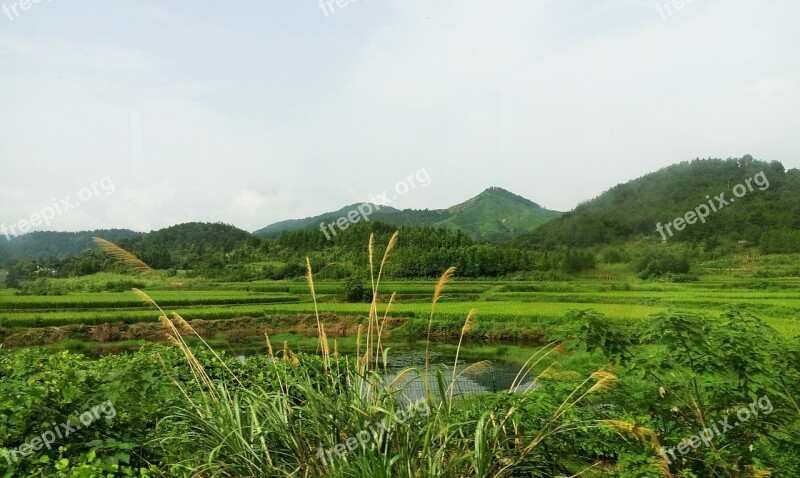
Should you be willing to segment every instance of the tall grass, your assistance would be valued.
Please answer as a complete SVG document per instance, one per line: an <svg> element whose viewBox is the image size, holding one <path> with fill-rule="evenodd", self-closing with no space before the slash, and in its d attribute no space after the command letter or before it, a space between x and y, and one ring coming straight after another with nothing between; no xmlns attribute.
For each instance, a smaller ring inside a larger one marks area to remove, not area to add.
<svg viewBox="0 0 800 478"><path fill-rule="evenodd" d="M174 466L174 471L191 476L476 477L526 476L577 476L591 471L600 463L587 458L564 437L574 432L600 428L631 433L641 439L654 440L655 434L621 421L579 420L573 411L591 396L603 393L619 380L608 370L602 368L581 381L569 371L561 371L556 359L561 345L555 341L536 352L520 372L509 392L500 395L466 396L456 395L457 372L460 342L449 380L441 369L432 368L427 346L424 368L403 370L390 381L381 371L388 361L389 349L383 349L386 319L395 295L386 300L378 294L383 268L397 239L396 233L386 248L376 274L373 260L374 244L370 237L369 253L372 296L365 332L359 333L356 357L340 356L334 343L333 354L317 307L312 268L309 260L307 278L315 308L320 356L295 355L286 345L276 352L266 336L272 383L260 386L244 386L218 355L214 355L226 371L226 379L212 379L182 336L200 336L177 314L168 315L145 293L136 291L143 300L156 306L169 341L182 351L195 382L191 387L175 382L185 397L183 404L161 425L171 432L166 440L192 453ZM402 385L405 378L416 373L422 376L427 388L421 403L411 402ZM428 346L437 301L455 271L448 269L435 288L428 324ZM476 325L476 312L470 311L461 329L461 339ZM486 366L481 362L467 368ZM408 412L413 405L418 413Z"/></svg>

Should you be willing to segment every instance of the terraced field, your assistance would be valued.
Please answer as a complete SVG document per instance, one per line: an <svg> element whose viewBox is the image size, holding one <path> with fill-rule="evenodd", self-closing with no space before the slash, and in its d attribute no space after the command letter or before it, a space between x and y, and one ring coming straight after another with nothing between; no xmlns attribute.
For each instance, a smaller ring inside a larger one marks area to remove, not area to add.
<svg viewBox="0 0 800 478"><path fill-rule="evenodd" d="M702 313L712 318L732 307L740 308L762 319L787 337L800 337L800 281L783 279L744 282L738 279L716 280L685 284L623 283L594 280L563 282L455 281L449 285L437 308L436 329L444 333L452 326L456 328L472 308L479 310L478 332L491 336L501 332L504 337L521 328L545 328L563 323L571 310L594 309L612 320L636 321L657 313L675 311ZM145 289L163 307L178 312L187 319L223 320L239 317L272 317L314 313L307 284L299 282L256 282L211 284L186 290ZM14 296L5 291L0 294L0 325L9 328L55 326L74 324L94 325L112 322L136 323L157 321L157 314L152 307L142 303L132 292L83 292L57 296ZM398 299L392 308L391 315L409 321L398 332L414 333L421 321L429 316L433 284L425 281L385 282L381 287L382 294L398 293ZM337 281L316 283L320 311L345 316L363 317L367 312L366 304L341 302L343 285Z"/></svg>

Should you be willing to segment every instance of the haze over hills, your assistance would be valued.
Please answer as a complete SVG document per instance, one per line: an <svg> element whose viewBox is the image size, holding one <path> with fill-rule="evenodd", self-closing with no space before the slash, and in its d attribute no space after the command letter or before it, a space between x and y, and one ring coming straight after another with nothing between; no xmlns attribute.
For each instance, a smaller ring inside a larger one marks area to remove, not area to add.
<svg viewBox="0 0 800 478"><path fill-rule="evenodd" d="M374 209L366 215L370 221L379 221L400 226L423 225L447 228L462 231L478 242L504 242L521 233L531 231L548 221L561 215L561 212L545 209L534 202L498 187L491 187L471 199L446 209L428 210L398 209L387 206L378 206L370 205L362 210ZM268 238L277 237L282 232L306 229L318 229L322 223L327 224L335 223L339 218L345 217L352 211L358 211L361 204L354 204L338 210L302 219L287 220L272 224L255 232L257 236ZM359 215L359 221L363 220L364 215Z"/></svg>

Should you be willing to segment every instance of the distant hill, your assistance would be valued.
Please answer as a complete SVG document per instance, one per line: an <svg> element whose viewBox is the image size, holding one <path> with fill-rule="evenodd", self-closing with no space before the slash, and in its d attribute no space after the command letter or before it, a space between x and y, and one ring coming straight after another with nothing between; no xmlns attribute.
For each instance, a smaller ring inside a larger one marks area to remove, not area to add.
<svg viewBox="0 0 800 478"><path fill-rule="evenodd" d="M44 259L50 257L62 258L77 255L87 249L95 247L91 237L98 236L114 242L142 235L141 233L125 229L111 229L109 230L101 230L74 232L62 232L42 231L32 232L6 240L4 237L0 236L0 262L12 258Z"/></svg>
<svg viewBox="0 0 800 478"><path fill-rule="evenodd" d="M51 257L64 258L78 255L88 249L97 248L91 237L101 237L117 244L157 264L170 263L169 258L191 254L198 255L211 252L220 253L229 252L248 240L259 241L252 234L236 227L220 223L191 222L172 226L148 233L144 233L118 229L75 232L32 232L7 241L0 236L0 265L10 259L45 259Z"/></svg>
<svg viewBox="0 0 800 478"><path fill-rule="evenodd" d="M191 263L206 256L208 258L229 252L250 240L259 241L248 232L224 223L189 222L168 227L153 232L121 241L118 245L135 254L148 264L158 269L179 266L185 267ZM222 265L224 261L220 260L218 264Z"/></svg>
<svg viewBox="0 0 800 478"><path fill-rule="evenodd" d="M301 219L293 219L277 222L254 232L255 235L264 238L277 238L282 232L319 228L321 223L329 224L346 215L352 211L358 211L361 206L370 221L377 221L394 224L399 226L408 225L429 225L441 220L445 212L441 210L401 210L387 206L357 203L343 207L339 210Z"/></svg>
<svg viewBox="0 0 800 478"><path fill-rule="evenodd" d="M785 239L783 232L800 230L800 170L785 171L782 163L757 161L750 156L734 159L698 159L673 165L611 188L596 198L581 204L571 211L533 231L517 237L512 243L517 246L550 248L561 245L584 246L622 242L644 237L661 238L655 227L658 222L665 224L710 201L717 207L718 202L712 198L724 193L723 201L736 200L715 212L711 211L704 223L698 222L683 227L681 231L673 231L673 236L664 235L671 241L688 241L717 243L721 240L744 241L757 246L767 234ZM733 188L739 184L745 184L749 178L754 189L737 198L733 195ZM769 185L762 190L751 178L762 171Z"/></svg>
<svg viewBox="0 0 800 478"><path fill-rule="evenodd" d="M231 225L220 223L191 222L172 226L145 234L129 242L141 242L148 248L153 248L173 252L182 252L193 250L211 249L229 252L252 237L250 233Z"/></svg>
<svg viewBox="0 0 800 478"><path fill-rule="evenodd" d="M446 216L432 225L439 227L447 227L462 231L475 240L481 242L502 242L522 233L534 230L550 220L560 216L560 212L545 209L534 202L503 189L494 187L486 190L475 197L446 210Z"/></svg>
<svg viewBox="0 0 800 478"><path fill-rule="evenodd" d="M385 205L368 215L369 221L379 221L399 226L424 225L435 227L444 227L464 232L474 240L480 242L503 242L518 234L533 230L549 220L559 216L560 212L545 209L534 202L500 188L494 187L486 190L475 197L448 209L430 210L399 210ZM256 231L255 235L266 238L274 238L284 232L305 229L318 229L321 223L329 224L359 208L360 204L354 204L335 211L308 218L282 221Z"/></svg>

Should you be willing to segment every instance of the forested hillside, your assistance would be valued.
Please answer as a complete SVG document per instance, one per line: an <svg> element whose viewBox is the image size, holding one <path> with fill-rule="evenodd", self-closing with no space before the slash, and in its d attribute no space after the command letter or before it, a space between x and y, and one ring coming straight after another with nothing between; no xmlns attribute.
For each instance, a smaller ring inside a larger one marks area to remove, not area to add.
<svg viewBox="0 0 800 478"><path fill-rule="evenodd" d="M321 278L341 279L353 276L367 260L365 245L374 231L378 245L387 242L394 231L400 229L400 239L387 273L393 277L434 277L450 266L456 266L461 277L495 277L512 275L575 274L594 267L598 259L608 263L628 262L643 277L690 273L690 264L701 253L711 257L732 253L732 247L758 246L763 253L800 252L800 171L785 171L780 162L765 163L746 156L735 160L698 160L677 164L617 186L574 210L504 244L482 243L530 227L551 213L532 202L501 189L491 188L470 200L447 211L388 211L404 220L415 217L422 222L439 217L433 224L397 225L375 220L355 222L328 235L316 227L285 231L272 239L262 238L235 227L219 223L186 223L145 234L119 230L78 233L32 233L8 242L3 260L11 283L47 276L65 277L118 269L89 240L94 234L117 243L154 267L171 275L198 276L235 280L280 279L303 276L306 256L311 257ZM704 221L673 228L673 235L664 237L672 248L653 248L662 239L655 225L670 223L701 206L709 209ZM717 196L728 204L717 209Z"/></svg>
<svg viewBox="0 0 800 478"><path fill-rule="evenodd" d="M197 263L213 262L217 255L228 253L251 240L256 245L260 242L248 232L227 224L192 222L177 225L121 241L119 245L137 255L153 267L161 269L176 268L194 268Z"/></svg>
<svg viewBox="0 0 800 478"><path fill-rule="evenodd" d="M673 235L664 234L669 241L705 243L713 245L722 241L745 241L752 245L764 244L765 251L778 252L791 252L800 250L800 236L797 231L800 227L800 170L785 171L781 163L758 161L749 156L736 159L702 159L676 164L612 188L594 199L581 204L573 210L533 231L520 236L513 241L514 245L522 247L551 248L562 246L581 247L613 243L621 243L646 237L662 238L656 227L657 223L667 223L703 205L713 204L717 211L710 211L703 224L699 221L678 231L673 229ZM753 187L738 199L732 191L739 184L746 186L748 179ZM752 178L761 172L766 180L760 187ZM722 200L729 203L719 208L719 200L714 199L724 193Z"/></svg>
<svg viewBox="0 0 800 478"><path fill-rule="evenodd" d="M125 229L102 230L75 232L54 232L48 231L32 232L6 240L0 237L0 265L5 260L16 257L23 258L41 259L53 256L61 258L79 254L85 250L94 247L92 236L101 236L113 242L128 238L140 236L140 233Z"/></svg>
<svg viewBox="0 0 800 478"><path fill-rule="evenodd" d="M367 205L364 209L367 213L358 217L358 222L364 222L365 218L370 221L378 221L401 226L424 225L454 229L465 233L475 241L497 243L509 240L517 234L534 230L542 224L560 215L562 213L543 208L534 202L498 187L491 187L471 199L447 209L429 210L400 210L386 206ZM281 221L254 232L257 236L265 238L275 238L282 233L304 229L313 230L319 229L321 224L330 224L354 211L359 211L361 204L353 204L337 211L303 219Z"/></svg>

